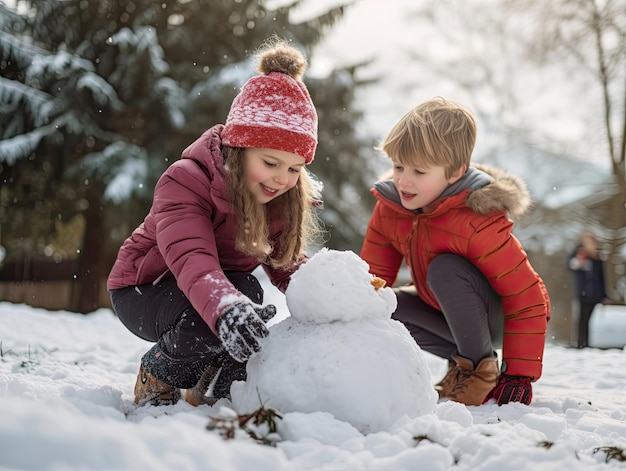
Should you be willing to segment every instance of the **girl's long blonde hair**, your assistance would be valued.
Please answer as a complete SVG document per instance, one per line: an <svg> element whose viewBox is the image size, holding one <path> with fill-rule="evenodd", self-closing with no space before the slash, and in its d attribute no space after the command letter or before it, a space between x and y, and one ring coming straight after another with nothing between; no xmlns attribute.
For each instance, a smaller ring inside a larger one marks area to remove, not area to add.
<svg viewBox="0 0 626 471"><path fill-rule="evenodd" d="M276 268L288 268L293 265L300 255L304 253L312 243L317 241L322 232L315 206L320 202L319 186L304 166L301 171L298 182L293 188L266 204L259 203L245 185L244 172L244 148L223 147L223 151L230 195L239 223L236 239L236 249ZM284 219L285 225L277 241L270 240L269 227L269 218L271 214L277 214Z"/></svg>

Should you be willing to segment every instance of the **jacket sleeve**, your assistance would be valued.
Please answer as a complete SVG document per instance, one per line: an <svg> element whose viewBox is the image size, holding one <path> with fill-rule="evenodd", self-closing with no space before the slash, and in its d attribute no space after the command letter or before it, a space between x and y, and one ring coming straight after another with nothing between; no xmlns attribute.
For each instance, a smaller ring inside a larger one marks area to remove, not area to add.
<svg viewBox="0 0 626 471"><path fill-rule="evenodd" d="M395 283L404 256L393 247L391 238L386 234L386 230L393 230L395 223L388 218L382 217L386 207L379 201L376 204L369 222L362 247L360 253L360 257L368 263L370 267L370 273L385 280L386 284L391 287ZM383 224L386 220L387 224Z"/></svg>
<svg viewBox="0 0 626 471"><path fill-rule="evenodd" d="M242 296L226 277L220 265L212 222L215 207L208 197L210 193L210 182L194 162L182 159L178 165L173 166L160 178L155 189L153 207L156 223L156 236L158 247L168 267L176 278L178 286L211 329L215 332L215 325L225 306Z"/></svg>
<svg viewBox="0 0 626 471"><path fill-rule="evenodd" d="M530 264L526 253L517 239L512 233L513 223L505 215L489 219L487 223L477 229L470 242L468 254L470 259L486 277L493 288L501 298L504 317L503 358L503 372L515 376L528 376L534 381L541 377L543 355L546 337L547 325L550 315L550 300L543 281Z"/></svg>
<svg viewBox="0 0 626 471"><path fill-rule="evenodd" d="M583 267L578 263L577 262L577 253L580 248L582 248L582 244L576 247L576 248L569 256L567 260L567 267L570 271L574 271L574 272L582 270Z"/></svg>

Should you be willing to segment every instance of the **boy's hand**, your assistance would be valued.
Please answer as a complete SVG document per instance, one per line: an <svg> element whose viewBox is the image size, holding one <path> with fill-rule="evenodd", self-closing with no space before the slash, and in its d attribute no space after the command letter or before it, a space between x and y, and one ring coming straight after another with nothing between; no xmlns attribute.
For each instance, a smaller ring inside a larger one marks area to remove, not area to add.
<svg viewBox="0 0 626 471"><path fill-rule="evenodd" d="M532 399L532 385L529 377L525 377L502 375L493 389L487 396L483 402L484 403L491 399L495 399L499 406L511 402L520 402L529 405Z"/></svg>
<svg viewBox="0 0 626 471"><path fill-rule="evenodd" d="M262 345L262 341L269 333L265 323L271 319L276 313L276 307L270 304L266 306L259 306L247 301L238 301L227 307L217 321L216 328L218 335L229 354L239 362L244 362L254 354L260 352Z"/></svg>

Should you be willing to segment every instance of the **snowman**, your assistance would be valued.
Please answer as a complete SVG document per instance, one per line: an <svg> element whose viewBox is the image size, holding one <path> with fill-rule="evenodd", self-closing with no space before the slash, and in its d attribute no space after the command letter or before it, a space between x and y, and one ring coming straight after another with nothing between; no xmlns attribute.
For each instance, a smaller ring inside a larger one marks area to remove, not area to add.
<svg viewBox="0 0 626 471"><path fill-rule="evenodd" d="M411 418L434 412L437 405L437 397L423 353L404 326L390 317L398 304L393 289L384 286L384 280L370 275L368 264L353 252L322 249L294 273L286 293L287 306L291 315L272 326L260 353L249 360L247 367L247 381L234 384L231 391L234 408L241 414L253 412L261 407L273 408L282 413L297 412L306 413L325 412L333 415L335 419L348 422L362 433L390 430L401 418Z"/></svg>

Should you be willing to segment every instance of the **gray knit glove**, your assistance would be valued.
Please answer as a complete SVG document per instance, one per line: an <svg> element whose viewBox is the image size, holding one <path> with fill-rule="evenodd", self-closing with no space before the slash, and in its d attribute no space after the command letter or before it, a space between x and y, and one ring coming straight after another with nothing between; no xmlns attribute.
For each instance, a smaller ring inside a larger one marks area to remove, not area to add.
<svg viewBox="0 0 626 471"><path fill-rule="evenodd" d="M226 308L216 323L216 328L218 335L229 354L238 362L244 362L261 350L263 340L269 333L265 323L271 319L276 313L276 307L270 304L265 306L256 305L248 301L237 301Z"/></svg>

